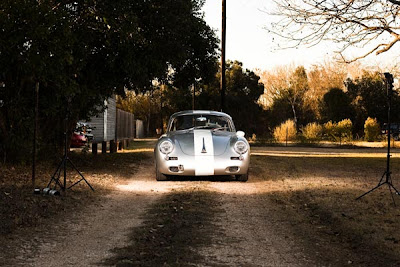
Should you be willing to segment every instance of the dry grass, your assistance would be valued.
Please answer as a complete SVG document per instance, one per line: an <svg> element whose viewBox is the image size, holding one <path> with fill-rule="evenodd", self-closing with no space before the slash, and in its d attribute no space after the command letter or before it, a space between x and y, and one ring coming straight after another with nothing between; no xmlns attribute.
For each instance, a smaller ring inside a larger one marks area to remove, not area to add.
<svg viewBox="0 0 400 267"><path fill-rule="evenodd" d="M282 216L290 218L295 232L306 243L318 244L320 251L320 260L325 261L329 264L336 249L354 251L363 256L364 264L368 266L369 256L376 263L376 258L380 258L383 265L399 262L400 248L400 235L398 228L400 221L400 207L394 206L387 186L384 186L359 200L354 199L363 193L376 186L386 168L386 159L380 155L373 157L363 153L354 153L355 157L306 157L302 154L293 155L293 152L290 157L280 155L276 156L261 155L252 157L252 165L253 181L266 188L265 192L279 207ZM400 159L395 157L392 161L393 180L396 187L400 189L399 182ZM398 195L394 195L396 202L400 205L400 199ZM348 258L351 264L352 259Z"/></svg>
<svg viewBox="0 0 400 267"><path fill-rule="evenodd" d="M112 190L117 182L129 178L136 172L141 161L151 159L151 153L147 152L152 144L150 141L145 144L137 144L143 148L140 150L125 150L124 153L95 155L73 152L69 153L72 161L83 174L89 183L96 189L93 193L84 181L83 181L66 192L66 197L59 197L39 195L34 195L31 183L31 174L32 170L30 165L1 165L0 180L0 215L1 219L0 226L0 235L12 233L16 229L20 227L28 227L40 224L49 217L58 217L62 218L63 214L76 210L99 199L99 196L106 194L110 190ZM37 167L36 176L36 188L42 188L46 187L59 163L59 158L51 162L39 162ZM74 170L68 167L67 178L67 187L80 179L79 174ZM146 151L145 146L149 146ZM61 172L61 180L63 176Z"/></svg>

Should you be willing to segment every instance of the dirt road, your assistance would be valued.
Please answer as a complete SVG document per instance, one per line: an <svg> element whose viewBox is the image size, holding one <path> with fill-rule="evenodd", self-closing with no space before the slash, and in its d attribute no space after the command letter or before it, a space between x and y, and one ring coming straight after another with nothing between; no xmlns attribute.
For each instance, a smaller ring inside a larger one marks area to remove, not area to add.
<svg viewBox="0 0 400 267"><path fill-rule="evenodd" d="M270 197L271 193L282 190L257 175L257 170L253 169L253 174L247 183L237 182L224 177L214 180L198 179L194 181L178 180L156 183L153 172L153 162L150 158L142 163L138 171L122 183L116 184L114 189L99 202L89 205L85 209L74 212L60 223L49 222L33 229L27 229L15 234L15 238L7 245L14 253L5 252L0 258L0 265L9 266L97 266L101 265L122 266L249 266L341 266L358 262L368 266L362 259L363 255L356 256L336 243L332 256L326 253L330 248L329 241L322 243L320 238L314 243L303 240L304 235L300 235L294 221L281 210L282 205L276 205L274 198Z"/></svg>
<svg viewBox="0 0 400 267"><path fill-rule="evenodd" d="M116 185L114 190L100 202L89 206L80 212L71 212L72 215L60 223L36 227L33 234L32 229L17 234L16 242L8 244L17 248L17 257L2 259L3 265L36 266L83 266L108 264L115 265L145 265L146 259L141 263L133 261L121 254L117 249L132 246L133 234L149 220L148 211L164 203L166 195L177 203L176 210L193 209L209 210L211 215L207 222L202 222L203 218L195 217L196 224L205 229L207 238L197 244L193 237L180 232L182 239L190 240L188 256L195 251L198 258L186 260L184 254L180 259L181 265L192 264L202 266L214 265L281 266L294 266L309 265L309 260L291 237L292 233L285 233L285 222L274 216L273 205L256 196L260 190L253 182L242 183L228 180L212 181L201 180L195 181L180 181L156 182L153 176L152 162L148 161L142 165L137 173L123 184ZM199 199L206 194L210 196L203 203L185 203L185 198L180 199L179 194L199 192ZM162 261L169 265L177 264L169 259L175 252L169 247L170 252ZM152 244L144 242L136 245L145 247ZM179 235L176 228L169 238ZM157 216L169 218L170 214L164 213ZM199 229L192 229L192 234L197 235ZM151 255L151 246L148 251Z"/></svg>

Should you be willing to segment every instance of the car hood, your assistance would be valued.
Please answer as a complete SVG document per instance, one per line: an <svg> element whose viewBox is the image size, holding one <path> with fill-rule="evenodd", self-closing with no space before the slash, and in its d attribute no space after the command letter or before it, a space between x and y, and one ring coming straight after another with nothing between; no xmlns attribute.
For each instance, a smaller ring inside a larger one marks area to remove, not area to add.
<svg viewBox="0 0 400 267"><path fill-rule="evenodd" d="M192 156L197 155L205 155L203 156L212 155L217 156L223 154L231 143L233 144L237 139L236 133L232 132L220 131L216 131L200 129L195 129L195 130L171 132L166 135L178 146L184 154Z"/></svg>

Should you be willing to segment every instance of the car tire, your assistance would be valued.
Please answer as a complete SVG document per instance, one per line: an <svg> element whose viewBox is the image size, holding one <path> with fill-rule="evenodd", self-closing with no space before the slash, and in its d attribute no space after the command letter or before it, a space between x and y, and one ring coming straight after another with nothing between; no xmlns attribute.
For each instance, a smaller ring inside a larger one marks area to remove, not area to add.
<svg viewBox="0 0 400 267"><path fill-rule="evenodd" d="M156 167L156 180L159 181L164 181L168 180L168 177L164 174L160 172L157 166Z"/></svg>
<svg viewBox="0 0 400 267"><path fill-rule="evenodd" d="M245 182L248 181L248 177L249 173L247 172L246 174L238 175L235 176L237 181Z"/></svg>

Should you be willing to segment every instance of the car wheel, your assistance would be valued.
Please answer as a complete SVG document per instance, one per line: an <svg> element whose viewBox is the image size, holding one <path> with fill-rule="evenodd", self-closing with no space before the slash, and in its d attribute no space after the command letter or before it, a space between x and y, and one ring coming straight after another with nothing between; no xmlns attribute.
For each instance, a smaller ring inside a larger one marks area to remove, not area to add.
<svg viewBox="0 0 400 267"><path fill-rule="evenodd" d="M248 181L248 177L249 173L247 172L246 174L238 175L235 176L237 181L245 182Z"/></svg>
<svg viewBox="0 0 400 267"><path fill-rule="evenodd" d="M158 167L156 165L156 180L159 181L165 181L167 180L167 176L159 171Z"/></svg>

